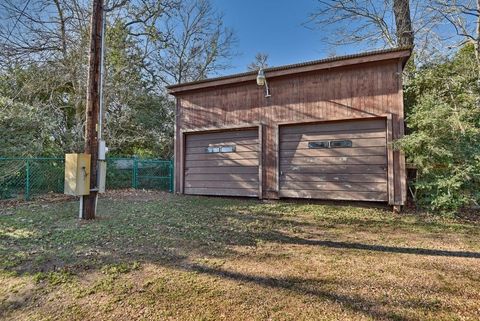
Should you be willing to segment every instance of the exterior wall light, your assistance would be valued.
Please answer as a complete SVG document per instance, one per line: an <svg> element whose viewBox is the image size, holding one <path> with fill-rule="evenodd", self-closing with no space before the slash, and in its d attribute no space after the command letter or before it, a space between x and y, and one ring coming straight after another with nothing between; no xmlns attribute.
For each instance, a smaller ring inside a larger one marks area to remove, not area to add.
<svg viewBox="0 0 480 321"><path fill-rule="evenodd" d="M271 96L270 94L268 85L266 77L264 72L263 69L260 69L259 71L256 79L258 87L259 86L265 86L265 97L267 97L267 98Z"/></svg>

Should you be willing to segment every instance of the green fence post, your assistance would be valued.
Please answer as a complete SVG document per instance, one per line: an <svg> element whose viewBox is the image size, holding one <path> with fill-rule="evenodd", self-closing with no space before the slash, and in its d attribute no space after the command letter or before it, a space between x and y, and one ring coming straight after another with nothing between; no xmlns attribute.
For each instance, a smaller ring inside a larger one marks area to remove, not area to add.
<svg viewBox="0 0 480 321"><path fill-rule="evenodd" d="M29 159L26 159L26 171L25 188L25 200L28 201L30 200L30 164Z"/></svg>
<svg viewBox="0 0 480 321"><path fill-rule="evenodd" d="M133 168L132 187L133 189L137 189L138 187L138 160L136 156L134 156L133 161Z"/></svg>
<svg viewBox="0 0 480 321"><path fill-rule="evenodd" d="M173 159L170 159L169 164L169 192L173 193L174 176L174 164Z"/></svg>

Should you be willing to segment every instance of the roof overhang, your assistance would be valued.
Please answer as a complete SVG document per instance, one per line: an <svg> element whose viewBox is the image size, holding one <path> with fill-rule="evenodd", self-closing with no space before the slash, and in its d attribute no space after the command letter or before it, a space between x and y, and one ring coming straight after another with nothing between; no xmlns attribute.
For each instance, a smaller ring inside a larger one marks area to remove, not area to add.
<svg viewBox="0 0 480 321"><path fill-rule="evenodd" d="M396 48L389 49L336 57L313 61L264 69L266 76L270 78L327 69L342 67L361 64L389 60L400 60L404 66L411 54L411 48ZM175 95L188 91L220 86L228 85L256 80L257 71L243 73L230 75L191 82L167 86L168 93Z"/></svg>

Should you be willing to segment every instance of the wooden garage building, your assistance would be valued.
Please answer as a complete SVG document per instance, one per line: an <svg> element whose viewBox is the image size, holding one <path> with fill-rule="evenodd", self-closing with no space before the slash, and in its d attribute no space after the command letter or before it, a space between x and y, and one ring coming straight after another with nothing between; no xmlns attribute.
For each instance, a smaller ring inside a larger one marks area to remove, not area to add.
<svg viewBox="0 0 480 321"><path fill-rule="evenodd" d="M176 99L175 166L175 191L179 193L204 195L243 196L274 199L281 198L308 198L338 200L352 200L385 202L391 205L403 205L406 197L405 155L393 149L391 143L404 134L404 119L402 81L403 68L410 55L410 50L400 48L325 59L316 61L264 69L270 94L267 98L264 86L256 85L257 71L169 86L168 90Z"/></svg>

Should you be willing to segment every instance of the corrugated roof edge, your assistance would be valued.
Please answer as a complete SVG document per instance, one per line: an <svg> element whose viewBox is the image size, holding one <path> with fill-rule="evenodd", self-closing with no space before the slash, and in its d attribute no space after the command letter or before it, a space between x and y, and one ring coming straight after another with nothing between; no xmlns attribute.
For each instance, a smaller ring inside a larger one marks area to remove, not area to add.
<svg viewBox="0 0 480 321"><path fill-rule="evenodd" d="M399 47L395 48L371 51L360 53L341 56L335 57L326 58L318 60L310 61L299 63L266 68L263 70L267 73L268 72L291 69L301 67L344 60L364 57L394 52L405 51L412 51L412 47ZM248 72L240 73L217 77L204 79L190 82L181 83L173 85L165 86L168 90L182 87L192 85L205 83L217 81L227 79L255 75L259 72L255 71L250 71Z"/></svg>

